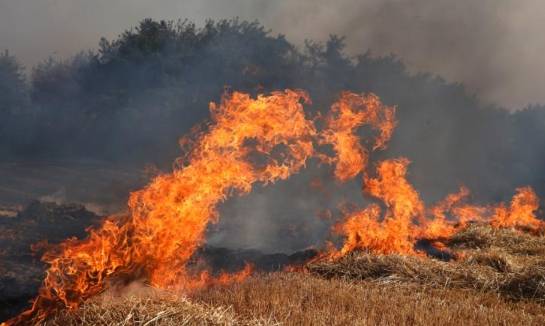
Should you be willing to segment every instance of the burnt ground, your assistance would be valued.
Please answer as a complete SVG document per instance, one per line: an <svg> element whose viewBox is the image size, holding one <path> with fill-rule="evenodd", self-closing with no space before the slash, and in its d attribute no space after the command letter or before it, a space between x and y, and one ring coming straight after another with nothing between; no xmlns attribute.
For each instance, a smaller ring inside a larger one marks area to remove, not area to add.
<svg viewBox="0 0 545 326"><path fill-rule="evenodd" d="M0 319L2 320L25 307L30 299L35 296L43 278L44 272L46 267L31 249L31 245L43 241L47 241L51 243L57 243L69 237L83 237L85 233L85 227L98 224L100 220L99 216L87 210L81 205L74 204L60 205L53 203L42 203L35 200L14 217L0 217Z"/></svg>
<svg viewBox="0 0 545 326"><path fill-rule="evenodd" d="M128 167L124 165L90 160L81 161L28 161L0 162L0 214L11 207L24 207L34 200L39 200L60 203L84 203L87 209L101 214L112 213L116 212L126 204L128 194L132 191L140 188L147 182L149 175L141 168Z"/></svg>

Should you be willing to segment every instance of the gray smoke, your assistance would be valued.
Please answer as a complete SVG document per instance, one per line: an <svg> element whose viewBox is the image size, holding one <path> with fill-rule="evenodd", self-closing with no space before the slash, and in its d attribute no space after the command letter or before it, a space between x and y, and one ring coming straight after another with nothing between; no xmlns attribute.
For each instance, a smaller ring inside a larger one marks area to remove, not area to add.
<svg viewBox="0 0 545 326"><path fill-rule="evenodd" d="M209 18L239 17L248 20L257 19L276 33L283 33L291 40L301 45L305 39L326 40L329 33L347 36L348 51L357 54L370 48L375 55L394 53L402 57L411 70L437 73L451 81L461 82L487 102L494 102L513 109L545 101L541 85L545 84L545 75L541 55L545 49L542 18L545 11L545 2L537 0L485 0L481 1L417 0L410 1L396 0L345 0L333 1L321 0L277 1L257 0L253 1L243 0L216 1L210 0L167 0L149 1L137 0L97 1L47 0L40 1L26 0L0 0L0 47L8 47L29 66L49 55L67 56L87 48L95 48L97 39L102 36L112 39L127 27L144 18L169 19L188 18L200 23Z"/></svg>

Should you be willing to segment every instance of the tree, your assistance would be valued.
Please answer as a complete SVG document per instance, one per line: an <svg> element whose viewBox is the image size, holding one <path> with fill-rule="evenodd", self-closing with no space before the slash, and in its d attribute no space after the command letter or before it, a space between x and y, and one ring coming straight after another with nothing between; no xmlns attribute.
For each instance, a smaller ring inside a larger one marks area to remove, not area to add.
<svg viewBox="0 0 545 326"><path fill-rule="evenodd" d="M21 142L23 134L20 128L16 126L21 122L26 123L29 117L26 109L28 108L28 90L24 74L24 69L12 55L6 50L0 57L0 153L5 155L11 151L12 147L17 147Z"/></svg>
<svg viewBox="0 0 545 326"><path fill-rule="evenodd" d="M15 57L13 56L6 50L3 54L0 55L0 117L3 118L15 114L20 113L26 105L28 100L27 95L28 95L23 66L19 64Z"/></svg>

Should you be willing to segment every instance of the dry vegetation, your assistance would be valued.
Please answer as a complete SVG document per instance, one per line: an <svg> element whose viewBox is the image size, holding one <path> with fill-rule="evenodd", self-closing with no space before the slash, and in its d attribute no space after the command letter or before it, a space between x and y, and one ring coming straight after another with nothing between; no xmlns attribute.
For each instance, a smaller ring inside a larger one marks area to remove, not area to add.
<svg viewBox="0 0 545 326"><path fill-rule="evenodd" d="M543 325L545 321L545 308L538 303L529 301L511 302L491 293L483 293L465 289L434 288L412 284L381 283L368 281L352 282L334 279L328 280L309 275L294 273L277 273L253 277L241 284L204 290L193 295L190 300L174 296L129 296L122 299L93 301L75 313L64 313L49 321L49 325L260 325L463 325Z"/></svg>
<svg viewBox="0 0 545 326"><path fill-rule="evenodd" d="M545 301L545 238L507 229L494 229L482 226L473 225L451 238L447 243L449 249L458 259L447 262L421 257L401 256L395 255L379 256L360 252L356 252L335 261L323 261L307 266L309 272L328 278L334 277L343 279L358 280L372 279L390 282L409 282L429 285L435 287L464 288L497 293L512 299L531 299L537 301Z"/></svg>
<svg viewBox="0 0 545 326"><path fill-rule="evenodd" d="M205 289L191 295L190 299L170 294L131 294L118 298L103 297L90 302L74 313L62 313L49 320L47 324L54 325L86 324L101 325L240 325L460 325L541 325L545 324L545 244L543 237L530 235L511 230L494 230L486 227L472 226L457 235L447 243L449 249L460 258L449 262L423 258L391 255L379 256L363 253L355 253L336 261L323 261L306 266L308 273L278 273L255 275L241 284Z"/></svg>
<svg viewBox="0 0 545 326"><path fill-rule="evenodd" d="M138 296L130 296L125 298L111 301L104 300L89 302L76 313L62 312L50 319L46 324L51 325L157 325L233 325L238 323L231 309L218 307L211 307L191 302L184 298L178 298L157 296L145 298Z"/></svg>

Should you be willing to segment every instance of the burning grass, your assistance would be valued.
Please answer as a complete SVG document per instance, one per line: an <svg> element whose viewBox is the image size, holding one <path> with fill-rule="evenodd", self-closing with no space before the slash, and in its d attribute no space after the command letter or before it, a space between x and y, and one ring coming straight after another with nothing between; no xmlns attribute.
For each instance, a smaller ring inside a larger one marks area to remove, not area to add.
<svg viewBox="0 0 545 326"><path fill-rule="evenodd" d="M545 303L545 238L541 235L535 236L511 229L497 229L480 225L473 225L456 234L446 242L447 248L456 258L449 261L442 261L425 257L397 255L375 255L362 251L356 251L334 260L323 260L307 265L308 272L327 278L338 278L348 280L373 280L383 283L412 283L441 288L465 288L480 291L498 293L510 299L530 299Z"/></svg>
<svg viewBox="0 0 545 326"><path fill-rule="evenodd" d="M539 325L545 324L545 242L542 235L532 235L511 229L497 229L480 225L471 225L445 242L455 259L443 261L426 257L395 255L375 255L364 252L354 252L337 259L314 262L306 266L307 273L279 273L257 274L240 283L205 288L192 293L189 298L165 292L150 291L134 293L120 297L103 296L91 300L74 312L61 311L46 321L46 325L120 325L124 324L147 325L389 325L397 324L420 325L438 324L445 325L467 324L472 325L490 324Z"/></svg>

